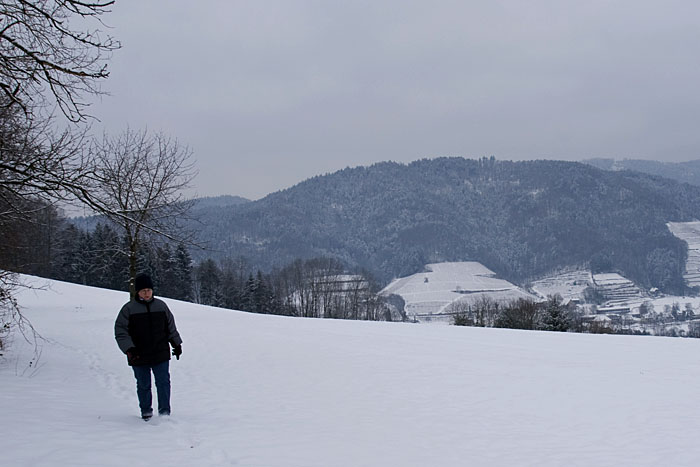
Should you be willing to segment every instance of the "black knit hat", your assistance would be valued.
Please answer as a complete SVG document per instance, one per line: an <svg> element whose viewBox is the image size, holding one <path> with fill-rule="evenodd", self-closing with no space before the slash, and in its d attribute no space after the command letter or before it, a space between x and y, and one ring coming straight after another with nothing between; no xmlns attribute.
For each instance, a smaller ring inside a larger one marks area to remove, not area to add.
<svg viewBox="0 0 700 467"><path fill-rule="evenodd" d="M150 276L146 274L141 274L135 277L135 291L138 292L143 289L153 289L153 284L152 280Z"/></svg>

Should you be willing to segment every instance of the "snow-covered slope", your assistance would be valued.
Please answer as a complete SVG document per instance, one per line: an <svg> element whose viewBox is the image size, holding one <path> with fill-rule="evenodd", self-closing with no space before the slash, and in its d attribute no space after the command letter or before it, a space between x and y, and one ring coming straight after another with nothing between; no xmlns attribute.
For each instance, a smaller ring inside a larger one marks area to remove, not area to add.
<svg viewBox="0 0 700 467"><path fill-rule="evenodd" d="M20 298L28 317L45 338L38 362L32 359L31 347L18 338L2 359L0 374L3 390L0 398L2 463L9 466L282 466L286 467L431 466L694 466L700 458L695 401L700 381L700 340L642 337L569 334L390 323L300 319L240 313L168 300L185 343L182 360L171 362L173 417L145 423L139 419L133 377L112 337L113 320L126 295L52 281L51 290L23 292Z"/></svg>
<svg viewBox="0 0 700 467"><path fill-rule="evenodd" d="M584 290L591 284L592 280L590 271L581 269L562 271L562 272L534 281L531 286L532 290L543 299L545 299L550 296L560 295L565 301L574 300L584 301Z"/></svg>
<svg viewBox="0 0 700 467"><path fill-rule="evenodd" d="M700 221L693 222L669 222L667 225L670 231L676 236L687 243L688 247L688 254L686 262L686 268L684 276L689 287L700 286Z"/></svg>
<svg viewBox="0 0 700 467"><path fill-rule="evenodd" d="M510 282L496 277L495 273L478 262L446 262L425 265L425 272L418 273L392 281L380 294L387 296L393 294L400 295L405 302L405 312L410 318L421 321L442 322L451 322L453 316L446 312L451 304L459 302L471 303L485 297L499 301L509 301L521 298L537 298L522 290Z"/></svg>

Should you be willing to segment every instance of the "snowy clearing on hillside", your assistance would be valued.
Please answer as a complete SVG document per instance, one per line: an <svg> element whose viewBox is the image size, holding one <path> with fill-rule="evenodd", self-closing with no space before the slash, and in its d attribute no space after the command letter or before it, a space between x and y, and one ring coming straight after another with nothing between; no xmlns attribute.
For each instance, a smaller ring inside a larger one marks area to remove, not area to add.
<svg viewBox="0 0 700 467"><path fill-rule="evenodd" d="M487 297L499 301L508 301L520 298L537 298L505 280L497 278L494 272L477 262L448 262L425 265L425 271L407 277L396 279L381 291L379 295L388 296L394 294L401 296L405 302L405 312L409 318L420 321L441 322L451 322L452 316L448 314L441 316L449 305L459 302L467 302L471 303L482 298Z"/></svg>
<svg viewBox="0 0 700 467"><path fill-rule="evenodd" d="M545 299L550 296L560 295L566 303L571 300L583 301L584 297L584 290L591 284L592 280L590 271L581 269L579 270L566 271L533 281L530 288L541 298Z"/></svg>
<svg viewBox="0 0 700 467"><path fill-rule="evenodd" d="M598 309L601 311L607 308L611 310L638 307L648 295L630 280L617 273L599 273L592 275L593 283L599 292L606 298L606 302Z"/></svg>
<svg viewBox="0 0 700 467"><path fill-rule="evenodd" d="M700 286L700 221L692 222L669 222L667 225L672 234L686 242L688 246L688 253L684 277L690 287Z"/></svg>
<svg viewBox="0 0 700 467"><path fill-rule="evenodd" d="M168 300L184 340L182 359L171 362L173 417L144 423L140 420L132 374L113 339L113 321L127 294L51 281L51 291L24 291L20 296L26 314L46 339L41 345L41 358L36 365L31 347L17 338L0 366L4 397L0 399L4 466L263 466L270 467L505 466L695 466L700 456L695 400L700 382L700 340L644 337L571 334L374 322L358 322L256 315Z"/></svg>
<svg viewBox="0 0 700 467"><path fill-rule="evenodd" d="M617 273L604 273L592 274L584 269L559 273L533 282L530 289L542 297L557 294L561 295L565 301L575 300L579 303L584 303L584 289L592 285L605 301L594 305L590 303L582 305L585 320L594 317L596 321L604 320L610 323L610 327L621 332L636 332L663 335L683 336L697 334L691 331L699 327L700 317L700 297L664 295L658 292L652 293L642 289L628 279ZM644 316L639 313L643 304L647 311Z"/></svg>

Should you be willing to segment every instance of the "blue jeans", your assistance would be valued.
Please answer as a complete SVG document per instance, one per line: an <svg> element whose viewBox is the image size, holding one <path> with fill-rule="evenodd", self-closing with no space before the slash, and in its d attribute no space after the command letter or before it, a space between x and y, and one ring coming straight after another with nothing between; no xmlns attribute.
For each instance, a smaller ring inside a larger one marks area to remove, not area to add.
<svg viewBox="0 0 700 467"><path fill-rule="evenodd" d="M152 403L151 378L151 371L153 372L157 392L158 406L158 412L162 415L169 415L171 410L170 405L170 392L171 388L170 384L169 365L169 360L163 362L155 365L146 365L132 366L133 371L137 382L137 394L142 415L153 414Z"/></svg>

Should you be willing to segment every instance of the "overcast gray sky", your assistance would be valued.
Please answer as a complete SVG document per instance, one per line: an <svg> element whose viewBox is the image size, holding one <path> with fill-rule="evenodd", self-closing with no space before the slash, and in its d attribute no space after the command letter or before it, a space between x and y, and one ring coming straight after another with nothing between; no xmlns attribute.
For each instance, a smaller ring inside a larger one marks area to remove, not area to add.
<svg viewBox="0 0 700 467"><path fill-rule="evenodd" d="M635 158L674 161L700 159L700 26L700 1L599 0L455 1L206 0L119 0L105 20L122 46L110 62L111 75L102 88L111 93L91 108L109 132L120 132L127 126L163 131L192 147L200 174L195 181L198 196L230 194L256 199L315 175L386 160L402 162L447 155L475 158L494 155L499 159L551 159L578 160L593 157Z"/></svg>

